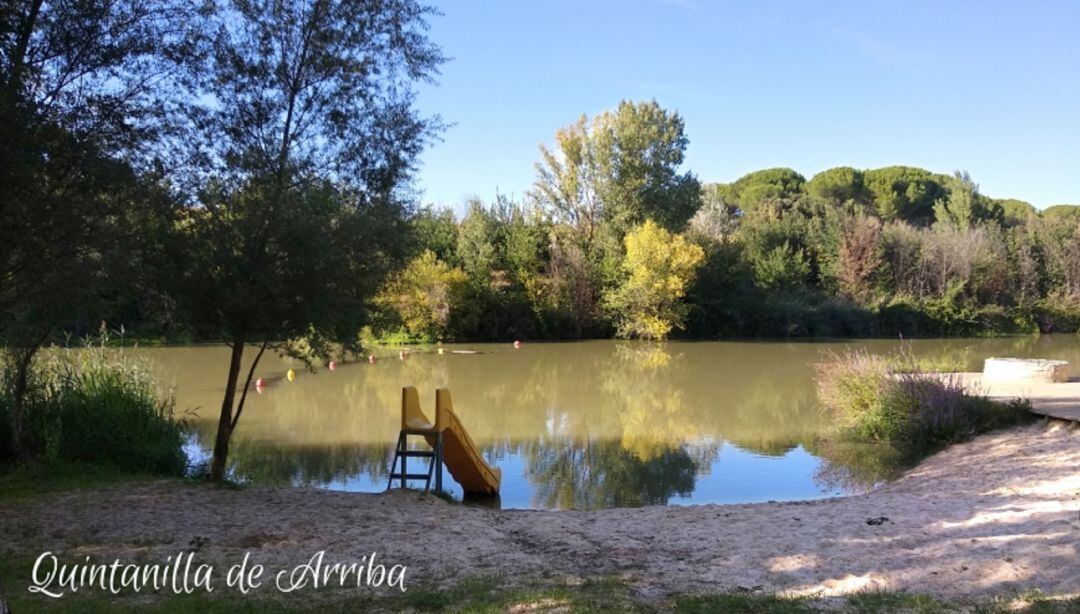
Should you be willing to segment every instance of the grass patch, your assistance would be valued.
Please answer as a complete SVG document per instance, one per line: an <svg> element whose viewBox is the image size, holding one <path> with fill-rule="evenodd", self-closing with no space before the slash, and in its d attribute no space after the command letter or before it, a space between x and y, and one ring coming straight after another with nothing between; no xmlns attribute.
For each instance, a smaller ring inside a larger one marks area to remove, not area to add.
<svg viewBox="0 0 1080 614"><path fill-rule="evenodd" d="M802 613L815 611L807 599L799 598L793 598L764 594L744 594L732 593L681 597L674 600L674 610L679 613L692 614L709 614L717 612L737 612L751 614L775 613L779 614Z"/></svg>
<svg viewBox="0 0 1080 614"><path fill-rule="evenodd" d="M15 466L10 466L0 471L0 502L9 502L49 493L96 489L113 484L152 479L150 475L136 474L118 469L114 466L74 461L54 461L42 460Z"/></svg>
<svg viewBox="0 0 1080 614"><path fill-rule="evenodd" d="M860 612L870 612L920 614L936 614L952 611L946 605L934 598L926 595L914 595L898 592L873 591L851 595L847 599L848 609Z"/></svg>

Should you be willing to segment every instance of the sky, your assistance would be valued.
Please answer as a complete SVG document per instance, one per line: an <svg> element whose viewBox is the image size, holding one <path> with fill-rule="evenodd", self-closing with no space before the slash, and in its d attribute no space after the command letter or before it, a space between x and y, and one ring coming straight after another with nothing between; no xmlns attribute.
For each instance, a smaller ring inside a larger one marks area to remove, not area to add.
<svg viewBox="0 0 1080 614"><path fill-rule="evenodd" d="M433 0L442 15L431 19L430 37L450 59L434 85L421 85L416 103L424 114L439 114L450 126L422 157L418 180L424 203L453 206L460 212L468 196L492 200L497 192L520 198L533 184L540 143L550 143L557 128L616 106L620 100L655 100L683 116L689 141L685 166L705 182L731 182L749 171L786 165L807 176L840 164L864 169L903 163L943 173L966 169L989 197L1024 199L1040 208L1059 203L1080 204L1080 0L968 1L794 1L744 2L697 0Z"/></svg>

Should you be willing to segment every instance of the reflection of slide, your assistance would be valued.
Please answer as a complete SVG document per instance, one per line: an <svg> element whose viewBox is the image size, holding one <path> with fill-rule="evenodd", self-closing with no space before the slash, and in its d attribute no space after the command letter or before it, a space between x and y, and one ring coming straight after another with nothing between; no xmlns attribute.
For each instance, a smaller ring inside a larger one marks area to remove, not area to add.
<svg viewBox="0 0 1080 614"><path fill-rule="evenodd" d="M402 428L415 432L430 430L432 434L425 434L425 439L434 448L437 442L435 433L442 432L442 443L443 461L456 481L460 483L465 493L495 495L500 490L501 470L489 466L484 460L479 449L474 443L454 411L449 390L440 388L436 392L436 422L433 426L420 409L418 397L415 388L409 387L403 390Z"/></svg>

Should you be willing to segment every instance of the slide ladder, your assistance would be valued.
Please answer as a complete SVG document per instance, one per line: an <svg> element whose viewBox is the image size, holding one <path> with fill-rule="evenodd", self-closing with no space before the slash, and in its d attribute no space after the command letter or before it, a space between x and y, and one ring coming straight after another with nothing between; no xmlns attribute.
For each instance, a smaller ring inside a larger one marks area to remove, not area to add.
<svg viewBox="0 0 1080 614"><path fill-rule="evenodd" d="M436 491L442 491L442 467L444 463L455 480L459 482L466 494L498 495L501 481L500 469L489 466L454 411L449 389L436 389L436 418L433 424L421 410L417 390L410 386L402 389L402 422L388 485L388 490L397 479L403 489L409 480L425 480L425 493L430 489L433 477ZM429 459L426 473L408 473L408 459L415 457ZM408 445L408 436L422 436L432 450L409 450ZM399 461L402 468L398 472Z"/></svg>

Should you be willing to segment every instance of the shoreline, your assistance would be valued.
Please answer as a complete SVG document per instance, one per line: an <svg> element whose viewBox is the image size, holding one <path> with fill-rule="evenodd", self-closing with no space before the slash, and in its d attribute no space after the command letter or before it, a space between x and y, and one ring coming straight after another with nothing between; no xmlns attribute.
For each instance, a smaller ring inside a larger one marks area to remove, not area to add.
<svg viewBox="0 0 1080 614"><path fill-rule="evenodd" d="M912 592L950 599L1001 595L1034 589L1053 595L1076 596L1080 589L1080 429L1054 420L981 436L938 453L890 483L862 495L799 502L618 508L594 511L493 510L457 505L415 492L368 494L282 487L219 488L168 481L140 482L90 490L42 495L0 506L0 555L32 559L47 549L68 557L155 559L192 547L205 560L235 561L248 551L269 565L296 566L321 549L335 559L357 559L376 551L384 562L409 566L409 584L447 587L479 575L497 575L505 585L523 586L535 581L617 577L646 599L705 592L758 592L820 598L875 590Z"/></svg>

